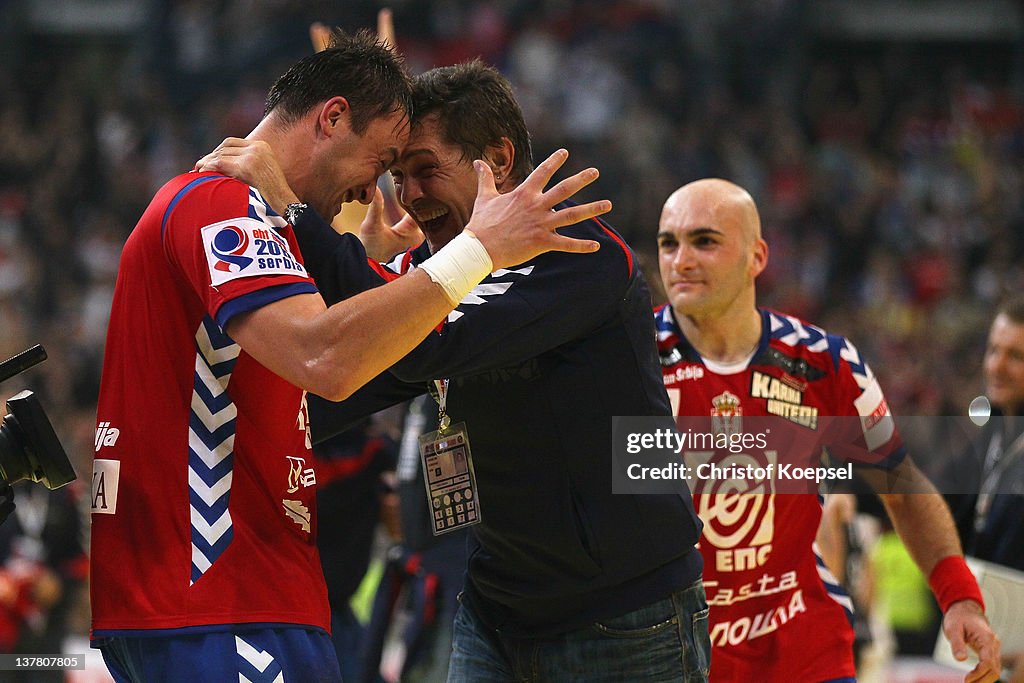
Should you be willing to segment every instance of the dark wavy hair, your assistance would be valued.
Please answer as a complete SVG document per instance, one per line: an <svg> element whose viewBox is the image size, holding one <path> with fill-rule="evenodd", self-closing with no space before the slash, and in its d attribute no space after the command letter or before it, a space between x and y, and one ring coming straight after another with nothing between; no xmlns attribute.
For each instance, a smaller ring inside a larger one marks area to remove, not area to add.
<svg viewBox="0 0 1024 683"><path fill-rule="evenodd" d="M534 169L530 139L521 109L512 91L510 83L495 69L477 59L457 65L435 68L413 78L413 125L432 115L436 115L447 142L461 148L464 158L473 159L481 158L485 149L500 142L502 137L508 137L516 151L510 177L521 182Z"/></svg>
<svg viewBox="0 0 1024 683"><path fill-rule="evenodd" d="M265 104L265 115L275 111L285 124L294 123L317 105L335 96L344 96L350 105L352 130L357 134L362 134L373 119L398 111L411 112L411 79L400 56L365 29L350 36L340 29L334 29L329 48L305 57L288 69L275 83L270 90Z"/></svg>

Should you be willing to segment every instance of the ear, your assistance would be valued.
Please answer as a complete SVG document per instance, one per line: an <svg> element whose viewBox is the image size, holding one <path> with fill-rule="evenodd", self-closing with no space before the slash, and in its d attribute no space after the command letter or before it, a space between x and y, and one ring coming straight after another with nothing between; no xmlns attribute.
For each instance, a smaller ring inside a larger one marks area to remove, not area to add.
<svg viewBox="0 0 1024 683"><path fill-rule="evenodd" d="M350 130L350 107L347 99L341 96L335 96L323 103L320 107L316 123L318 131L327 137Z"/></svg>
<svg viewBox="0 0 1024 683"><path fill-rule="evenodd" d="M764 239L757 239L753 246L753 252L751 264L751 277L755 278L761 274L767 266L769 255L769 249L767 244Z"/></svg>
<svg viewBox="0 0 1024 683"><path fill-rule="evenodd" d="M514 165L515 157L515 150L509 138L503 136L498 144L492 145L487 147L484 152L484 160L491 168L495 178L496 186L500 189L501 185L508 179Z"/></svg>

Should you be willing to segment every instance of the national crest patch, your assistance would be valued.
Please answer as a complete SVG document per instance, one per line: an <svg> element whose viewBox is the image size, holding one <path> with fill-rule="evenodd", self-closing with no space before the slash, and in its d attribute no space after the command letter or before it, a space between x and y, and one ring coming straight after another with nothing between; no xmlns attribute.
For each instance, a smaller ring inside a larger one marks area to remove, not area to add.
<svg viewBox="0 0 1024 683"><path fill-rule="evenodd" d="M212 285L217 286L238 278L271 275L296 275L302 277L307 275L304 266L292 255L286 240L267 224L253 218L239 217L202 227L201 233Z"/></svg>

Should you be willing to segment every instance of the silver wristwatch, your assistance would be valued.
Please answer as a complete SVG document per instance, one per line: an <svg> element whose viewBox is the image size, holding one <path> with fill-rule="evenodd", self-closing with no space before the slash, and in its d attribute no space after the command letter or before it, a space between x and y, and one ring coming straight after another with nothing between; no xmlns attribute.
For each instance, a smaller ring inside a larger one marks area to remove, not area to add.
<svg viewBox="0 0 1024 683"><path fill-rule="evenodd" d="M285 210L284 215L285 220L291 225L295 225L297 220L299 219L308 208L308 204L296 202L288 204Z"/></svg>

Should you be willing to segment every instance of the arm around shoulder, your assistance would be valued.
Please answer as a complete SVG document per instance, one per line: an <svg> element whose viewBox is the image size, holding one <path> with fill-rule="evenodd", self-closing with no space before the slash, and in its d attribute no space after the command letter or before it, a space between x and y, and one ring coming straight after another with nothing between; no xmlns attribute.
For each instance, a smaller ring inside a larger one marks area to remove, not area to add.
<svg viewBox="0 0 1024 683"><path fill-rule="evenodd" d="M299 387L331 400L342 400L390 366L420 342L452 308L442 290L431 281L426 273L414 272L393 282L342 301L328 308L319 294L302 294L288 297L234 317L227 324L227 332L249 355L273 372Z"/></svg>

